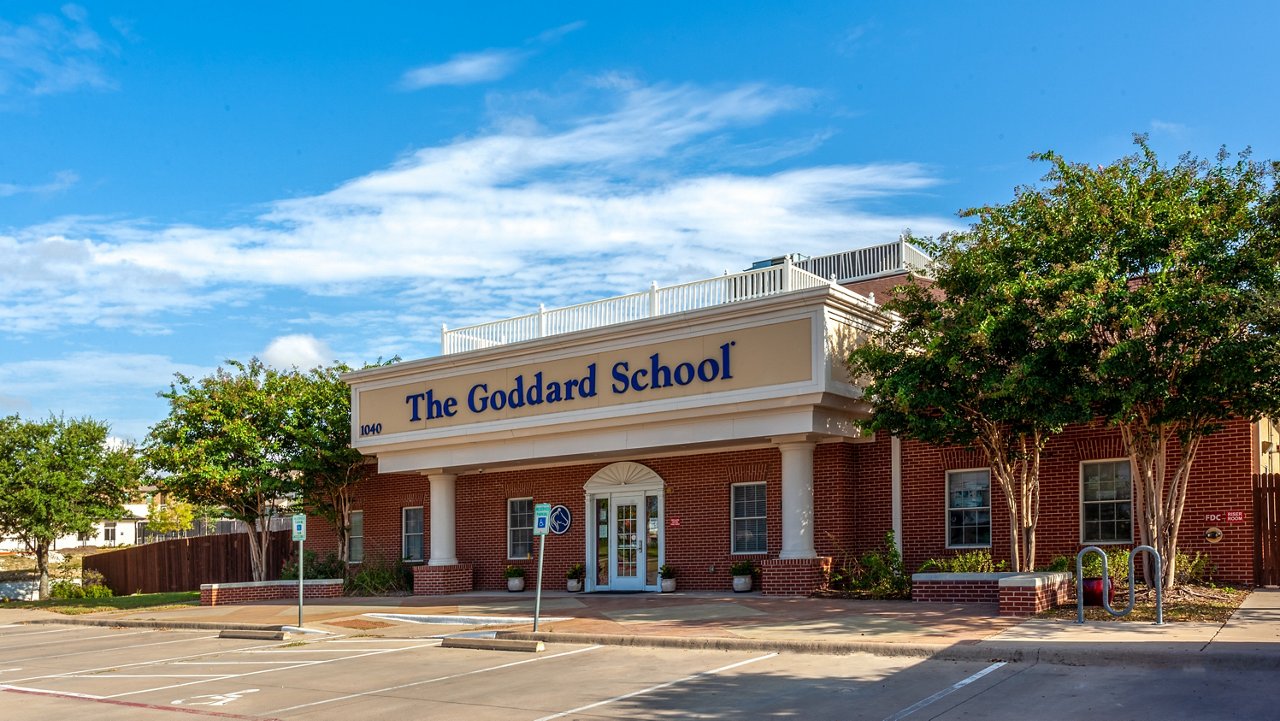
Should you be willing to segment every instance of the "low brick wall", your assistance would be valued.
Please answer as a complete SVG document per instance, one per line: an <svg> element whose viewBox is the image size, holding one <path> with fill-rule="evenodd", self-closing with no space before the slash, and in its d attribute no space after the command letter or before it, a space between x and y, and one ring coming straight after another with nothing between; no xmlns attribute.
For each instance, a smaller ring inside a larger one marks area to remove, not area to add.
<svg viewBox="0 0 1280 721"><path fill-rule="evenodd" d="M830 556L798 559L773 559L765 560L760 563L761 575L760 582L762 595L799 596L807 596L823 588L826 583L832 560Z"/></svg>
<svg viewBox="0 0 1280 721"><path fill-rule="evenodd" d="M965 603L990 603L994 604L999 602L999 582L1004 578L1020 575L1012 572L998 572L996 573L917 573L912 575L912 600L919 602Z"/></svg>
<svg viewBox="0 0 1280 721"><path fill-rule="evenodd" d="M1057 573L1037 573L1023 574L1006 578L999 581L999 616L1031 616L1053 607L1069 603L1072 583L1072 574L1063 572Z"/></svg>
<svg viewBox="0 0 1280 721"><path fill-rule="evenodd" d="M461 563L456 565L442 566L421 565L413 567L413 595L448 595L473 591L473 564Z"/></svg>
<svg viewBox="0 0 1280 721"><path fill-rule="evenodd" d="M200 585L200 606L211 606L296 598L298 593L298 582L294 580L206 584ZM344 583L343 579L312 579L303 581L303 598L333 598L342 596Z"/></svg>

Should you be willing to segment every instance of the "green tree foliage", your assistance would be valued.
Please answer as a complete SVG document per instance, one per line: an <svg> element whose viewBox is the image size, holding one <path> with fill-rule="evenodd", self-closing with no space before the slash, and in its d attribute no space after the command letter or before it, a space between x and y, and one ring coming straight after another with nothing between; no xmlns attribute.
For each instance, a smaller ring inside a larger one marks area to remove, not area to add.
<svg viewBox="0 0 1280 721"><path fill-rule="evenodd" d="M1164 586L1174 587L1178 536L1192 468L1201 440L1233 417L1253 420L1280 412L1280 194L1275 183L1280 164L1254 162L1246 152L1233 160L1222 151L1213 163L1185 155L1173 166L1164 166L1140 135L1137 152L1103 168L1071 163L1051 151L1035 157L1052 165L1043 189L1022 189L1011 205L983 210L984 222L1002 222L1042 241L1033 250L1044 260L1046 271L1063 280L1063 291L1046 318L1046 330L1067 342L1087 342L1091 360L1081 392L1089 394L1097 411L1120 430L1132 463L1141 542L1154 546L1165 560Z"/></svg>
<svg viewBox="0 0 1280 721"><path fill-rule="evenodd" d="M896 288L884 308L892 314L892 328L853 351L849 360L852 376L866 380L866 397L874 408L870 428L936 444L980 447L1003 496L1009 519L1012 567L1028 571L1035 567L1035 537L1039 514L1039 474L1041 453L1049 438L1069 423L1089 418L1086 406L1077 396L1080 343L1064 343L1039 332L1046 305L1061 292L1057 278L1043 273L1042 258L1031 252L1038 240L1018 232L1017 226L994 224L985 216L967 231L947 234L937 238L911 239L935 258L934 284L914 282ZM981 210L968 210L962 216L982 215Z"/></svg>
<svg viewBox="0 0 1280 721"><path fill-rule="evenodd" d="M172 499L160 504L153 498L148 503L147 527L149 531L162 534L175 533L180 533L191 529L197 514L197 508L192 504L176 499Z"/></svg>
<svg viewBox="0 0 1280 721"><path fill-rule="evenodd" d="M227 361L228 368L219 368L213 375L197 380L178 374L169 391L159 394L170 403L169 415L151 429L146 451L154 467L168 474L156 482L159 487L191 503L225 508L228 516L246 523L249 536L254 580L267 579L266 559L270 520L299 490L297 475L291 468L289 430L296 405L297 373L281 373L252 358L249 362Z"/></svg>
<svg viewBox="0 0 1280 721"><path fill-rule="evenodd" d="M317 368L297 377L295 405L287 430L291 467L297 471L303 502L308 512L324 518L336 531L340 561L347 562L351 507L356 485L363 477L367 461L364 455L350 446L351 421L350 388L341 378L341 374L351 370L347 365L340 364L331 367Z"/></svg>
<svg viewBox="0 0 1280 721"><path fill-rule="evenodd" d="M25 421L15 415L0 419L0 535L17 537L36 558L41 599L49 598L49 550L56 539L65 535L91 532L96 521L124 516L124 500L138 488L142 467L133 447L108 444L108 425L94 420L54 417L41 421Z"/></svg>

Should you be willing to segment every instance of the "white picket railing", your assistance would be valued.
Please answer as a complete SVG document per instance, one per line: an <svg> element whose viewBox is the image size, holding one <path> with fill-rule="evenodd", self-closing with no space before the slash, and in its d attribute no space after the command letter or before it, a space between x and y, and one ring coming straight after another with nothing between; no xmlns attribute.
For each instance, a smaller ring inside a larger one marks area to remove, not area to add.
<svg viewBox="0 0 1280 721"><path fill-rule="evenodd" d="M794 264L788 258L781 264L730 275L661 288L655 282L648 291L549 310L541 307L538 312L512 318L454 329L442 328L442 354L458 353L631 321L755 299L830 284L828 280Z"/></svg>
<svg viewBox="0 0 1280 721"><path fill-rule="evenodd" d="M825 278L833 278L838 282L848 282L852 280L872 277L897 271L911 270L927 273L933 262L929 256L905 241L901 240L896 242L795 261L797 266Z"/></svg>

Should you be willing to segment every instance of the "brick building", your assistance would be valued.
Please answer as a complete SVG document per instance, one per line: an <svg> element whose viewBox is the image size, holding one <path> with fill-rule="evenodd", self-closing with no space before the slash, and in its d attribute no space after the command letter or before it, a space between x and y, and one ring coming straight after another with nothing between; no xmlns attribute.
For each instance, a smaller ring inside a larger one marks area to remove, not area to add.
<svg viewBox="0 0 1280 721"><path fill-rule="evenodd" d="M559 579L574 562L586 564L586 591L657 591L659 565L674 566L683 589L728 590L730 564L743 558L759 562L764 593L806 593L820 584L830 559L879 547L892 529L908 569L957 550L989 547L997 558L1008 557L1009 531L1004 503L980 453L864 433L868 409L843 365L849 349L886 323L875 299L929 260L905 242L816 258L767 261L743 273L445 332L442 356L352 373L353 444L377 462L356 493L352 557L408 560L415 565L415 593L436 593L503 588L506 565L534 566L533 504L556 506L545 557L546 578ZM1073 427L1050 442L1044 453L1037 562L1073 555L1085 545L1133 544L1132 485L1118 431L1098 425ZM1206 440L1198 455L1180 537L1183 551L1210 553L1221 581L1253 582L1252 476L1275 454L1275 428L1240 420ZM316 522L307 541L311 548L334 547L333 532ZM1215 544L1204 539L1210 526L1223 532Z"/></svg>

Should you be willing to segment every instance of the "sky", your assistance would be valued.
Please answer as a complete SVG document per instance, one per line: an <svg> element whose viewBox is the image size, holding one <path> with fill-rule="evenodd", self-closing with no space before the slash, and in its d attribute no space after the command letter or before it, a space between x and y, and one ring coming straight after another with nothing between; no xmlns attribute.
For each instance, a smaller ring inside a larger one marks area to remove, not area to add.
<svg viewBox="0 0 1280 721"><path fill-rule="evenodd" d="M202 377L230 359L258 357L279 368L437 356L442 323L454 327L666 285L715 276L785 252L818 255L964 227L959 209L1010 200L1017 186L1037 183L1046 169L1027 156L1051 149L1074 161L1105 164L1131 152L1133 133L1145 133L1164 160L1252 148L1255 158L1279 158L1276 33L1280 6L1270 2L888 3L867 2L529 3L223 3L105 2L80 5L8 0L0 5L0 415L92 417L110 423L115 436L139 442L168 409L161 397L176 373Z"/></svg>

